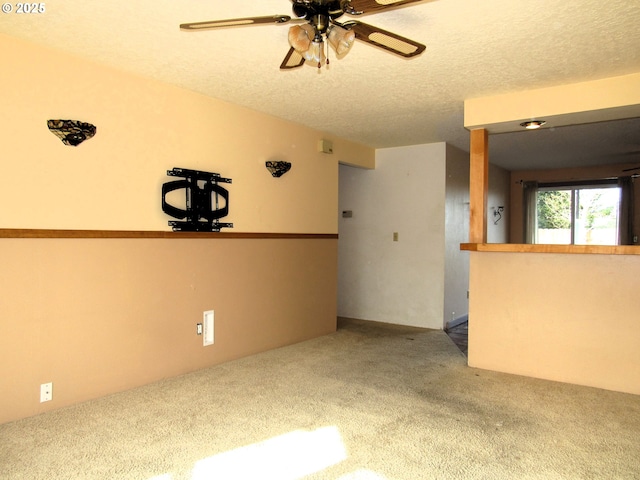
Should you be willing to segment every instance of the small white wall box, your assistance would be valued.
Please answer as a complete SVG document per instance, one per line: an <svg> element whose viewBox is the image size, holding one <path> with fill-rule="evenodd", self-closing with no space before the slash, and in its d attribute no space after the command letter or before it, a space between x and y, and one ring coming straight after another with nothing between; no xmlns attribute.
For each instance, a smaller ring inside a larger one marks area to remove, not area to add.
<svg viewBox="0 0 640 480"><path fill-rule="evenodd" d="M318 151L324 153L329 154L333 154L333 145L331 141L325 139L321 139L318 143Z"/></svg>
<svg viewBox="0 0 640 480"><path fill-rule="evenodd" d="M203 313L203 346L206 346L214 344L214 310L210 310Z"/></svg>

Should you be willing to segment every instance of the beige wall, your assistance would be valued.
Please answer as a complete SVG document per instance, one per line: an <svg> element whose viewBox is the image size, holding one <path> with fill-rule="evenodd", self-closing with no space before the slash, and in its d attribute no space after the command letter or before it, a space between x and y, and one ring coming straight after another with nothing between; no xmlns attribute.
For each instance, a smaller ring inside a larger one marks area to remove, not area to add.
<svg viewBox="0 0 640 480"><path fill-rule="evenodd" d="M22 239L0 238L0 392L0 423L49 410L334 331L336 318L337 239ZM256 112L0 35L2 127L0 131L0 159L4 173L0 177L0 228L168 231L168 218L161 210L161 184L175 178L165 176L168 169L179 167L212 171L230 178L230 215L223 220L235 223L230 232L337 234L338 161L371 167L376 156L374 150ZM73 119L96 124L97 136L76 147L66 146L47 129L47 119ZM194 329L207 308L216 311L216 344L205 348ZM289 160L294 166L281 178L273 178L264 166L266 160ZM39 384L52 381L54 401L39 404ZM333 156L318 152L318 139L333 140Z"/></svg>
<svg viewBox="0 0 640 480"><path fill-rule="evenodd" d="M333 239L204 239L200 240L154 239L6 239L0 239L0 289L2 296L0 309L0 423L28 416L184 373L243 356L289 344L332 332L336 326L337 241ZM203 310L215 310L215 344L203 348L202 337L196 334L196 324L202 321ZM39 404L39 384L53 382L53 401Z"/></svg>
<svg viewBox="0 0 640 480"><path fill-rule="evenodd" d="M469 129L486 128L491 134L522 130L518 123L528 120L544 118L549 124L555 127L618 119L632 118L640 116L640 72L626 75L570 84L464 100L464 126Z"/></svg>
<svg viewBox="0 0 640 480"><path fill-rule="evenodd" d="M510 204L510 190L511 177L510 172L493 164L489 164L489 182L487 196L487 243L508 243L511 219L513 213L513 209ZM499 206L505 207L500 217L496 216L494 213Z"/></svg>
<svg viewBox="0 0 640 480"><path fill-rule="evenodd" d="M622 255L562 253L514 253L518 247L501 253L497 245L494 250L470 252L469 357L469 366L640 394L640 324L637 320L640 304L636 293L640 256L634 254ZM522 120L543 117L555 126L634 117L640 105L640 74L465 101L465 126L472 128L486 127L489 132L514 131ZM520 195L515 189L515 198L511 203L511 242L521 242ZM526 172L515 172L511 183L524 177ZM546 172L555 177L558 172Z"/></svg>
<svg viewBox="0 0 640 480"><path fill-rule="evenodd" d="M640 270L640 256L471 252L469 344L469 366L632 393L640 394L640 324L638 317L640 298L637 294L637 277Z"/></svg>
<svg viewBox="0 0 640 480"><path fill-rule="evenodd" d="M3 125L0 131L1 160L5 174L0 177L0 205L4 205L1 227L22 228L71 228L123 230L168 230L167 217L160 209L160 184L172 179L165 172L175 166L215 172L233 179L230 190L230 214L225 220L234 223L234 231L255 232L337 233L337 188L338 162L369 165L375 160L375 150L300 126L182 89L126 73L0 35L1 76ZM66 146L46 128L47 119L84 120L97 126L97 135L77 147ZM284 160L292 163L291 172L275 180L264 167L267 160ZM318 152L318 142L322 137L333 140L333 156Z"/></svg>

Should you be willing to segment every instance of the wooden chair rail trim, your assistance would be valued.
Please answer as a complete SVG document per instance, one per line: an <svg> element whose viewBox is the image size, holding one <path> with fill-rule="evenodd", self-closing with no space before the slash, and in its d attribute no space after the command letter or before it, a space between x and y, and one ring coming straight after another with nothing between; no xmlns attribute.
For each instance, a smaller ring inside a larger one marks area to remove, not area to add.
<svg viewBox="0 0 640 480"><path fill-rule="evenodd" d="M460 245L460 249L464 251L485 252L522 253L544 253L567 254L595 254L618 255L640 255L640 247L631 245L610 246L600 245L559 245L537 244L498 244L476 243L464 243Z"/></svg>
<svg viewBox="0 0 640 480"><path fill-rule="evenodd" d="M17 238L88 239L92 238L101 239L338 239L338 234L296 233L258 233L236 232L189 232L155 231L95 230L66 230L44 229L0 229L0 238Z"/></svg>

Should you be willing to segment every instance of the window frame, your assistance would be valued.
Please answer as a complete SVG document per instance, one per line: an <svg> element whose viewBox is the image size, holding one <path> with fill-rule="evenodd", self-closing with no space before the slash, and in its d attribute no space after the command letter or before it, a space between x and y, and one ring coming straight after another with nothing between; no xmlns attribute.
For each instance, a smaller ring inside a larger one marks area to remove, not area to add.
<svg viewBox="0 0 640 480"><path fill-rule="evenodd" d="M571 203L570 208L570 243L558 244L559 245L584 245L575 243L576 239L577 204L579 201L579 190L602 188L616 188L620 190L620 195L617 207L617 213L616 217L617 223L616 232L617 230L616 241L612 246L616 246L620 245L620 229L621 227L620 218L622 206L622 193L618 177L603 179L576 181L536 182L534 198L534 202L532 206L526 206L527 201L532 201L525 198L525 211L532 207L535 214L535 219L533 223L529 222L525 222L525 238L529 238L532 240L531 244L536 244L541 245L538 242L537 196L539 191L558 191L563 190L570 191L570 199ZM533 228L533 232L527 232L526 228Z"/></svg>

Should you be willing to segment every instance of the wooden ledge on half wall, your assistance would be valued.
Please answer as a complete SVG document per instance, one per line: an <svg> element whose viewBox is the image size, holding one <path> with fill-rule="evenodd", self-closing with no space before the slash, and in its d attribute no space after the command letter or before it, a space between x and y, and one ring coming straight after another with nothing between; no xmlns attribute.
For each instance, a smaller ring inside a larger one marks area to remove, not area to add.
<svg viewBox="0 0 640 480"><path fill-rule="evenodd" d="M478 252L526 253L544 253L567 254L593 254L616 255L640 255L640 246L630 245L563 245L541 244L499 244L477 243L464 243L460 245L460 250Z"/></svg>
<svg viewBox="0 0 640 480"><path fill-rule="evenodd" d="M113 239L237 239L338 239L338 234L304 233L259 233L237 232L184 232L162 231L92 230L67 230L45 229L0 229L0 238L34 238L80 239L84 238Z"/></svg>

